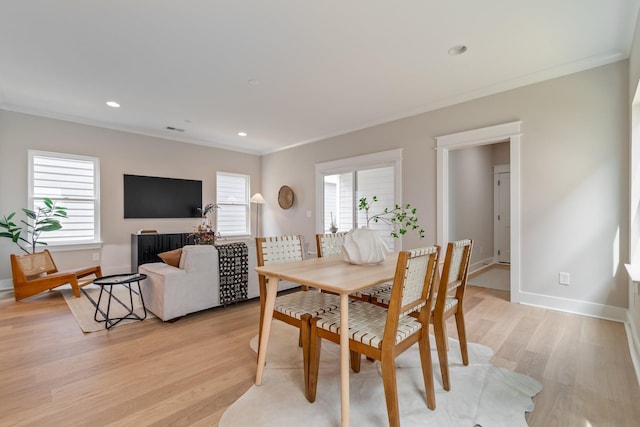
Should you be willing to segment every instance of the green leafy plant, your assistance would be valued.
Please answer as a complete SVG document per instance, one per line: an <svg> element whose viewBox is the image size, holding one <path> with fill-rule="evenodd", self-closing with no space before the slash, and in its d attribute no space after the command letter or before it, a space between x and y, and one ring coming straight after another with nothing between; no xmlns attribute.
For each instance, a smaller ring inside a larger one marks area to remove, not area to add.
<svg viewBox="0 0 640 427"><path fill-rule="evenodd" d="M395 204L394 208L385 208L381 213L370 215L371 203L378 202L377 196L373 196L370 204L366 197L359 198L358 210L365 211L367 226L372 222L377 223L381 222L386 224L392 228L390 235L396 239L400 235L404 235L410 230L416 231L421 239L424 237L424 230L419 224L417 214L417 209L408 204L402 205Z"/></svg>
<svg viewBox="0 0 640 427"><path fill-rule="evenodd" d="M0 220L0 228L7 231L0 231L0 237L5 237L10 239L26 253L35 253L37 245L46 245L48 244L39 240L42 232L60 230L62 226L57 218L67 217L66 208L59 206L49 198L43 198L44 206L38 206L35 211L23 208L22 210L28 220L21 220L22 226L18 226L13 220L16 212L13 212L7 216L3 216ZM31 252L26 248L30 248Z"/></svg>

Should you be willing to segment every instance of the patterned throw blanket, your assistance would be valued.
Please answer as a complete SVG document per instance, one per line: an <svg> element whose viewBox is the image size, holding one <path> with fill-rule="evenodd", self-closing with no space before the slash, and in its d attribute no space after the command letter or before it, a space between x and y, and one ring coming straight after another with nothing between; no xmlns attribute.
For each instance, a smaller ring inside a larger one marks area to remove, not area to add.
<svg viewBox="0 0 640 427"><path fill-rule="evenodd" d="M229 243L231 244L215 245L219 253L220 304L224 305L243 300L248 299L248 246L244 243Z"/></svg>

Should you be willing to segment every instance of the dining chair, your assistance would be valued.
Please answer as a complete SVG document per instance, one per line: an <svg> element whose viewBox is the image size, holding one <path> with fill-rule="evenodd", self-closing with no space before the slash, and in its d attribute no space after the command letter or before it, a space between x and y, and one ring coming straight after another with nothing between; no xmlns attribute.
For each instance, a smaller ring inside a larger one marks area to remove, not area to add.
<svg viewBox="0 0 640 427"><path fill-rule="evenodd" d="M434 333L442 378L443 388L448 391L450 387L449 369L447 352L448 348L448 336L446 328L446 321L454 315L457 329L463 364L469 365L465 324L464 317L463 303L473 242L469 238L448 243L447 249L438 287L431 319L434 329Z"/></svg>
<svg viewBox="0 0 640 427"><path fill-rule="evenodd" d="M329 256L342 255L342 247L346 233L348 232L339 232L335 233L316 234L316 244L318 257L324 257ZM370 287L359 291L351 295L352 298L359 299L366 301L371 301L372 296L373 296L380 292L386 291L391 289L391 283L387 282Z"/></svg>
<svg viewBox="0 0 640 427"><path fill-rule="evenodd" d="M299 338L299 345L307 350L308 346L310 325L312 317L325 313L338 308L340 304L340 299L338 295L320 292L315 289L307 289L306 287L298 291L290 292L276 297L273 314L274 318L296 327L300 329ZM284 236L260 237L256 238L257 258L257 265L261 266L301 261L303 260L303 240L300 235L294 236ZM259 337L262 336L263 321L266 301L266 277L258 274L260 294L260 310ZM308 382L307 384L309 362L308 357L308 350L303 352L305 393L308 397Z"/></svg>
<svg viewBox="0 0 640 427"><path fill-rule="evenodd" d="M388 416L390 426L399 426L399 409L395 371L395 358L416 343L418 343L428 408L435 409L435 397L429 335L430 304L432 300L434 288L433 284L441 247L432 246L399 253L392 289L392 297L388 308L356 300L349 304L349 347L352 354L363 354L380 362ZM309 385L311 401L315 401L316 395L321 345L322 339L327 339L339 345L341 328L340 321L340 309L314 317L311 322L311 332L309 352ZM353 371L359 371L360 357L351 358ZM420 309L418 318L407 315L416 309Z"/></svg>
<svg viewBox="0 0 640 427"><path fill-rule="evenodd" d="M337 232L335 233L316 234L316 244L318 257L324 257L329 256L342 255L342 245L344 241L344 237L348 232Z"/></svg>
<svg viewBox="0 0 640 427"><path fill-rule="evenodd" d="M63 271L59 271L48 249L43 250L45 251L21 255L10 254L12 275L14 290L14 296L16 301L35 295L46 290L50 290L61 285L70 284L76 298L80 297L80 288L93 282L93 278L97 278L102 276L101 268L99 265Z"/></svg>

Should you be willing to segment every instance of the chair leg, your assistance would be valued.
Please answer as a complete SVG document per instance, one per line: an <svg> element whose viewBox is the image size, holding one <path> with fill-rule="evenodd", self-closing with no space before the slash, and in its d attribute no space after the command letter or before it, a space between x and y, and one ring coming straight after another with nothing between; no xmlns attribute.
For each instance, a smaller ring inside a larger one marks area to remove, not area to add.
<svg viewBox="0 0 640 427"><path fill-rule="evenodd" d="M74 278L76 279L70 281L70 284L72 288L74 296L77 298L81 297L80 296L80 287L79 287L77 278Z"/></svg>
<svg viewBox="0 0 640 427"><path fill-rule="evenodd" d="M463 312L460 310L455 313L455 319L458 333L458 337L460 345L462 360L465 366L469 364L468 352L465 325L464 316Z"/></svg>
<svg viewBox="0 0 640 427"><path fill-rule="evenodd" d="M309 395L308 391L309 377L310 353L310 332L311 314L305 314L301 316L299 336L299 343L302 347L303 353L303 370L305 389L305 396Z"/></svg>
<svg viewBox="0 0 640 427"><path fill-rule="evenodd" d="M311 403L315 402L317 388L319 365L321 346L321 339L318 335L315 323L316 319L312 319L310 323L310 329L308 355L308 361L309 365L307 371L307 378L305 384L305 392L307 400Z"/></svg>
<svg viewBox="0 0 640 427"><path fill-rule="evenodd" d="M434 332L435 338L442 379L443 386L444 390L450 391L450 388L448 363L447 346L447 339L446 332L443 328L444 319L434 319Z"/></svg>
<svg viewBox="0 0 640 427"><path fill-rule="evenodd" d="M350 351L350 356L351 368L353 372L358 373L360 372L361 364L361 354L359 353L354 351Z"/></svg>
<svg viewBox="0 0 640 427"><path fill-rule="evenodd" d="M390 427L400 427L400 422L396 379L395 362L392 354L383 354L381 362L383 384L384 388L389 424Z"/></svg>
<svg viewBox="0 0 640 427"><path fill-rule="evenodd" d="M427 405L429 409L434 410L436 406L433 375L433 369L431 356L431 352L428 329L423 332L419 341L419 348L424 382L426 393Z"/></svg>

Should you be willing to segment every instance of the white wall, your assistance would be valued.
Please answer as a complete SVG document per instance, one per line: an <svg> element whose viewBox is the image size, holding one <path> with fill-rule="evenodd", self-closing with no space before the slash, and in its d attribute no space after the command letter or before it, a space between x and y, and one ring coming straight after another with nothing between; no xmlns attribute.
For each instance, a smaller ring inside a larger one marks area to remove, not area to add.
<svg viewBox="0 0 640 427"><path fill-rule="evenodd" d="M417 207L427 237L422 241L410 236L404 242L405 248L436 243L436 172L435 137L519 120L523 122L521 157L521 246L522 263L521 291L540 296L547 301L573 301L578 306L626 308L628 300L626 275L621 263L628 258L628 214L626 201L628 196L628 60L616 63L464 103L268 155L263 158L263 193L268 201L264 211L265 235L300 233L310 242L315 232L314 163L327 161L403 147L403 200ZM276 202L278 188L286 183L296 191L296 204L287 211L280 210ZM563 287L558 284L559 271L571 273L571 284Z"/></svg>
<svg viewBox="0 0 640 427"><path fill-rule="evenodd" d="M493 212L494 208L493 197L493 145L485 145L450 151L449 156L449 236L450 240L469 238L474 241L474 247L471 258L471 265L493 256Z"/></svg>
<svg viewBox="0 0 640 427"><path fill-rule="evenodd" d="M123 174L130 174L203 180L203 203L215 201L216 170L251 175L251 194L259 191L261 184L261 160L258 156L134 134L12 112L0 110L0 216L14 211L18 212L27 205L27 149L33 149L93 156L100 158L101 186L101 228L103 245L101 250L55 252L54 257L60 269L77 267L96 263L92 260L92 253L100 252L104 274L130 271L130 234L142 228L151 228L163 232L190 232L197 223L197 219L123 219ZM0 242L0 280L11 278L9 254L20 252L8 239L2 238ZM42 240L47 241L43 233Z"/></svg>

